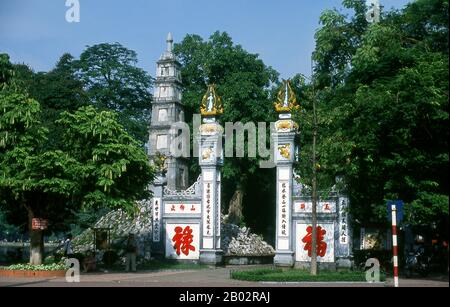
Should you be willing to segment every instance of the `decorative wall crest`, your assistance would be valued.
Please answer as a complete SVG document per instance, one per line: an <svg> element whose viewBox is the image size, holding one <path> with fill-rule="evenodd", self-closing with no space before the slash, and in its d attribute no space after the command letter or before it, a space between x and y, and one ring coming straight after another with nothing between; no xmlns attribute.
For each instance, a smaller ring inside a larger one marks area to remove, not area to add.
<svg viewBox="0 0 450 307"><path fill-rule="evenodd" d="M210 123L208 124L202 124L199 128L201 134L209 134L222 133L223 131L223 127L214 123Z"/></svg>
<svg viewBox="0 0 450 307"><path fill-rule="evenodd" d="M275 127L277 132L290 132L298 130L299 127L298 124L291 120L280 120L275 123Z"/></svg>

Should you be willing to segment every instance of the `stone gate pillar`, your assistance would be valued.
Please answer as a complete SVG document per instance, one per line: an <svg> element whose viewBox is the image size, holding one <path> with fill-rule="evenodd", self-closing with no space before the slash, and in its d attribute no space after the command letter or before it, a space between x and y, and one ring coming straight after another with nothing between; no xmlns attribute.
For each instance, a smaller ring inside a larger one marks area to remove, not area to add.
<svg viewBox="0 0 450 307"><path fill-rule="evenodd" d="M291 129L282 127L294 127L294 123L290 120L281 120L276 123L276 132L272 134L274 144L275 154L274 153L276 168L276 252L274 260L274 264L280 266L293 266L295 261L293 243L294 235L292 225L292 216L293 204L292 200L293 182L294 141L296 133Z"/></svg>
<svg viewBox="0 0 450 307"><path fill-rule="evenodd" d="M221 168L223 164L222 147L222 141L223 129L215 119L215 115L221 114L221 101L215 92L214 86L209 86L208 90L203 99L201 107L201 112L203 116L203 123L200 127L199 145L199 164L201 168L202 178L202 217L200 259L200 263L213 264L220 264L223 260L223 252L221 248Z"/></svg>
<svg viewBox="0 0 450 307"><path fill-rule="evenodd" d="M295 94L292 89L289 80L283 80L283 84L277 96L277 100L274 104L276 110L279 114L279 119L275 124L275 132L271 135L274 146L274 157L276 168L276 232L275 236L276 246L276 251L274 260L274 264L278 266L293 266L295 262L294 245L295 235L292 221L293 203L293 166L295 151L295 147L294 140L299 126L291 119L291 110L296 107L296 99Z"/></svg>

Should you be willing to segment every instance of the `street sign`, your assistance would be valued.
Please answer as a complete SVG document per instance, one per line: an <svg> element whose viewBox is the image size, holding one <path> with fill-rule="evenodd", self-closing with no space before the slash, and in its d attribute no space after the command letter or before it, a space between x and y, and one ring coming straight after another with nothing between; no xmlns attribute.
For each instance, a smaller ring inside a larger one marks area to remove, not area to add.
<svg viewBox="0 0 450 307"><path fill-rule="evenodd" d="M35 230L44 230L48 228L48 220L39 218L33 218L32 221L32 229Z"/></svg>
<svg viewBox="0 0 450 307"><path fill-rule="evenodd" d="M394 204L397 212L396 213L397 218L396 220L398 225L403 219L404 217L404 209L403 211L404 204L402 200L395 200L393 201L387 201L387 216L389 221L392 221L392 217L391 210L392 212L392 207Z"/></svg>

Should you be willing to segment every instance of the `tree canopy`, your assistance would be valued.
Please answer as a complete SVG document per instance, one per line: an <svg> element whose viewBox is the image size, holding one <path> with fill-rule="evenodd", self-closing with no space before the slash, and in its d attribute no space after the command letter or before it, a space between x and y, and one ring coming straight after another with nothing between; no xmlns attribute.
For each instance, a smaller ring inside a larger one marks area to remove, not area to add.
<svg viewBox="0 0 450 307"><path fill-rule="evenodd" d="M218 94L222 97L225 111L220 119L221 123L230 122L240 122L244 124L248 122L271 122L275 116L272 103L270 98L272 85L278 81L278 73L262 61L257 54L252 54L243 49L241 45L235 44L226 32L214 32L207 41L197 35L187 35L179 44L175 44L174 50L182 65L183 101L186 108L186 121L192 124L192 114L199 113L200 103L208 84L216 84ZM269 170L260 169L258 158L248 158L246 145L244 158L231 158L225 159L223 170L224 184L224 199L229 200L237 189L244 193L244 212L247 216L246 221L261 231L268 229L258 226L256 211L261 210L273 211L273 202L267 202L267 195L272 193L270 187L274 174ZM198 172L197 161L193 160L193 170ZM272 220L267 220L267 224L273 224ZM259 178L256 182L253 178Z"/></svg>
<svg viewBox="0 0 450 307"><path fill-rule="evenodd" d="M128 132L143 144L148 141L148 124L150 119L151 103L152 98L150 91L152 83L149 74L142 69L136 66L137 62L137 56L136 52L125 47L118 43L103 43L98 45L88 46L81 54L79 59L74 63L79 77L83 82L87 92L90 102L100 109L109 110L113 110L119 113L118 119Z"/></svg>
<svg viewBox="0 0 450 307"><path fill-rule="evenodd" d="M95 207L123 208L132 213L135 201L149 197L147 186L153 178L153 171L149 164L147 156L140 143L131 137L117 120L117 115L111 111L98 111L92 106L81 107L75 112L64 111L55 124L63 130L62 139L57 148L46 146L49 136L48 129L42 125L40 119L41 105L20 88L11 73L2 86L0 92L0 180L1 206L17 212L18 207L26 209L29 219L34 217L47 218L53 226L61 225L66 217L80 208ZM32 244L41 245L39 237L32 237ZM43 261L38 258L35 262Z"/></svg>
<svg viewBox="0 0 450 307"><path fill-rule="evenodd" d="M336 10L327 10L320 18L322 26L316 33L316 49L313 55L315 62L314 81L320 108L324 146L319 164L323 172L345 175L348 192L351 198L353 216L361 222L379 222L386 219L385 202L391 199L403 199L407 205L406 222L415 225L423 225L438 221L448 215L448 1L442 0L423 1L419 0L407 5L403 10L383 12L380 23L368 24L364 17L364 1L354 0L343 0L344 7L353 9L354 13L349 17Z"/></svg>

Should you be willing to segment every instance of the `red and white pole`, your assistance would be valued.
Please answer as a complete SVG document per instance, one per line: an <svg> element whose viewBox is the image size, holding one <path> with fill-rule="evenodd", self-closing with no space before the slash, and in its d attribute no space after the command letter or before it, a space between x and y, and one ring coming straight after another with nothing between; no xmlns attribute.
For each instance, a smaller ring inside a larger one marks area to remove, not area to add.
<svg viewBox="0 0 450 307"><path fill-rule="evenodd" d="M391 204L392 218L392 236L393 242L392 240L393 246L393 255L394 283L395 287L399 287L398 268L398 262L397 233L397 220L396 216L397 211L396 206L394 203L392 206Z"/></svg>

